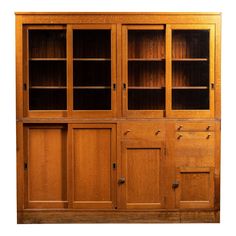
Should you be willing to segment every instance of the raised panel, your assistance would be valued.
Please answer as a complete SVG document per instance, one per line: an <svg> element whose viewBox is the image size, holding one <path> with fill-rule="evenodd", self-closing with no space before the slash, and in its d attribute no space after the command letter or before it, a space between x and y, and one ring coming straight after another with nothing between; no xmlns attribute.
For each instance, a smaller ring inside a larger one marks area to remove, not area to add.
<svg viewBox="0 0 236 236"><path fill-rule="evenodd" d="M111 126L103 127L99 127L99 125L94 125L93 127L84 125L79 127L74 127L72 136L73 150L73 207L78 208L112 208L113 200L113 171L112 167L113 153L115 147L113 141L113 134Z"/></svg>
<svg viewBox="0 0 236 236"><path fill-rule="evenodd" d="M179 182L179 186L176 190L176 203L177 207L182 208L212 208L214 205L214 168L202 167L182 167L177 169L177 181Z"/></svg>
<svg viewBox="0 0 236 236"><path fill-rule="evenodd" d="M122 175L127 181L119 188L123 188L124 192L123 193L123 206L128 209L139 208L145 209L146 208L164 208L164 198L163 194L164 190L163 172L162 167L162 147L160 143L156 144L145 144L139 143L139 145L135 145L135 143L129 142L123 142L122 165Z"/></svg>
<svg viewBox="0 0 236 236"><path fill-rule="evenodd" d="M27 158L25 161L25 166L26 190L25 188L26 200L25 204L27 208L40 208L45 207L49 208L60 207L66 207L67 199L67 161L66 152L67 148L66 139L66 131L61 127L55 127L32 127L26 128L27 140Z"/></svg>

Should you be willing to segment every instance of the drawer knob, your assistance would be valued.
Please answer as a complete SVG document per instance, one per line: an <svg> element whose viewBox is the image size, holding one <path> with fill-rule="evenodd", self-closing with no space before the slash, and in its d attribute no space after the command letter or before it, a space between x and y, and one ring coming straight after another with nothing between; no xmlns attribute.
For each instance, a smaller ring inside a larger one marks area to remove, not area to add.
<svg viewBox="0 0 236 236"><path fill-rule="evenodd" d="M155 133L155 135L157 135L162 131L159 130L158 129Z"/></svg>
<svg viewBox="0 0 236 236"><path fill-rule="evenodd" d="M130 132L132 131L129 129L127 129L124 133L124 135L126 135Z"/></svg>
<svg viewBox="0 0 236 236"><path fill-rule="evenodd" d="M180 139L184 136L182 135L180 135L176 138L179 139Z"/></svg>
<svg viewBox="0 0 236 236"><path fill-rule="evenodd" d="M120 177L118 181L119 186L120 184L124 184L125 182L125 177Z"/></svg>
<svg viewBox="0 0 236 236"><path fill-rule="evenodd" d="M207 138L208 140L211 136L209 133L207 136Z"/></svg>
<svg viewBox="0 0 236 236"><path fill-rule="evenodd" d="M207 126L206 130L208 130L209 131L211 127L212 126Z"/></svg>
<svg viewBox="0 0 236 236"><path fill-rule="evenodd" d="M179 132L183 127L183 125L180 125L178 128Z"/></svg>

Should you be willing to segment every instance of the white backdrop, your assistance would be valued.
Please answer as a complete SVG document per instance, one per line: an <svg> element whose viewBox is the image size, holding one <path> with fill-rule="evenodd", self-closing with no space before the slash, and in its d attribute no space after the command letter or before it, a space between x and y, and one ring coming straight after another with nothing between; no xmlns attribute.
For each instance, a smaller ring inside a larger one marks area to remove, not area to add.
<svg viewBox="0 0 236 236"><path fill-rule="evenodd" d="M61 235L77 234L84 235L112 235L114 236L122 234L151 235L190 235L192 236L202 234L221 235L226 234L227 229L231 235L236 233L234 212L236 212L236 188L235 184L236 178L236 137L236 95L236 75L235 71L236 67L236 34L235 27L236 17L234 1L226 0L223 1L217 0L105 0L2 0L0 2L0 122L1 126L0 131L0 235L50 235L54 234ZM15 19L14 12L35 12L37 11L56 11L60 12L71 11L102 11L137 11L169 12L176 11L183 12L187 11L194 12L222 12L223 25L222 28L222 120L222 161L221 165L222 169L221 188L221 224L186 224L180 225L174 224L170 225L164 224L146 224L127 225L123 224L83 225L16 225L16 179L15 110Z"/></svg>

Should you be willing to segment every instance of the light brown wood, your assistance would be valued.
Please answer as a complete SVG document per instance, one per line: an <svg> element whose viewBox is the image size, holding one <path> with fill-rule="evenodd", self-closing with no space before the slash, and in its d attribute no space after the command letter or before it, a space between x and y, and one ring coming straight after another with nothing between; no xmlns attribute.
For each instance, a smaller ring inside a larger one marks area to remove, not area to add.
<svg viewBox="0 0 236 236"><path fill-rule="evenodd" d="M36 127L38 126L25 127L26 136L27 140L26 144L27 154L24 161L25 175L25 181L26 185L25 190L25 208L62 208L67 206L67 171L66 148L66 131L61 127L50 126Z"/></svg>
<svg viewBox="0 0 236 236"><path fill-rule="evenodd" d="M16 75L17 155L17 197L18 223L117 223L220 222L220 119L221 115L220 82L221 18L220 13L53 13L16 13ZM125 183L120 183L121 177L125 178Z"/></svg>
<svg viewBox="0 0 236 236"><path fill-rule="evenodd" d="M114 127L111 125L72 125L72 153L73 159L72 163L73 169L73 207L78 208L113 208L116 204L114 197L114 185L116 169L112 168L114 162L116 164L115 156L112 153L115 148L114 138L115 134Z"/></svg>
<svg viewBox="0 0 236 236"><path fill-rule="evenodd" d="M123 207L128 209L133 208L140 208L144 209L153 208L153 209L164 208L165 200L162 192L164 188L162 184L162 179L164 178L162 170L163 146L162 142L153 143L136 141L123 141L122 144L122 151L121 176L118 178L125 178L125 183L119 185L120 191L122 191L123 199Z"/></svg>
<svg viewBox="0 0 236 236"><path fill-rule="evenodd" d="M212 208L214 205L214 173L213 168L203 167L182 167L177 169L177 181L179 181L179 186L176 190L176 203L177 207L182 208Z"/></svg>

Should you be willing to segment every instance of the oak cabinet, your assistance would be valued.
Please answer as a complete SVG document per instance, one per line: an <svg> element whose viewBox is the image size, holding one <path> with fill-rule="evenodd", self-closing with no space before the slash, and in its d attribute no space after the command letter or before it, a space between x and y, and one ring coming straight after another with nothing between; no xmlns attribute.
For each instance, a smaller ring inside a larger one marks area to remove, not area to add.
<svg viewBox="0 0 236 236"><path fill-rule="evenodd" d="M17 111L17 207L19 223L48 223L117 222L121 223L138 222L219 222L220 202L220 52L221 16L217 13L16 13L16 66L17 72L16 85Z"/></svg>

